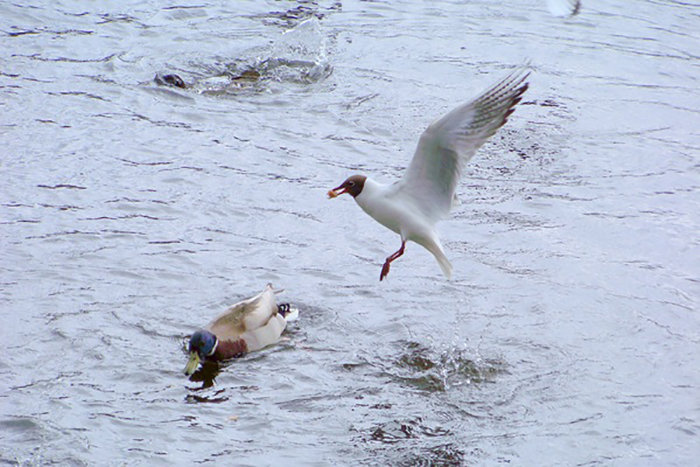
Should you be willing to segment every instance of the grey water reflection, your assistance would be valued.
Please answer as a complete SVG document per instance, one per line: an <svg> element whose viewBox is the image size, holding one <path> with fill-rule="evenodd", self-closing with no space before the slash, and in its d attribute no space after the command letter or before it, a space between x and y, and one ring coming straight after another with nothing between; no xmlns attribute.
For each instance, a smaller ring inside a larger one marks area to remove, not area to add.
<svg viewBox="0 0 700 467"><path fill-rule="evenodd" d="M546 2L289 1L178 3L77 1L0 3L0 171L0 311L4 349L0 361L0 461L9 464L110 465L114 464L359 465L692 465L698 459L700 326L698 322L700 217L697 5L680 2L585 2L575 16L553 17ZM349 200L326 201L325 192L350 173L363 171L390 182L406 167L421 131L434 119L528 58L533 68L530 89L506 125L483 148L467 168L458 190L460 203L439 230L455 272L446 282L429 254L411 243L385 283L377 282L381 262L397 247L395 235L373 222ZM280 344L223 364L206 365L189 380L182 375L186 337L231 304L269 282L286 290L283 298L301 311ZM179 75L185 87L156 84L158 73Z"/></svg>

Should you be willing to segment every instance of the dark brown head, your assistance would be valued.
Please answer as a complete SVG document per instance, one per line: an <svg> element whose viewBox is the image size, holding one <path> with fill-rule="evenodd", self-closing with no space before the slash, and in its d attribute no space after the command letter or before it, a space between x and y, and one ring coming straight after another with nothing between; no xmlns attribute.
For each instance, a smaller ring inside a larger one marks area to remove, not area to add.
<svg viewBox="0 0 700 467"><path fill-rule="evenodd" d="M366 176L362 175L353 175L348 178L339 186L333 189L328 191L328 198L334 198L344 193L347 193L356 198L362 191L366 180Z"/></svg>

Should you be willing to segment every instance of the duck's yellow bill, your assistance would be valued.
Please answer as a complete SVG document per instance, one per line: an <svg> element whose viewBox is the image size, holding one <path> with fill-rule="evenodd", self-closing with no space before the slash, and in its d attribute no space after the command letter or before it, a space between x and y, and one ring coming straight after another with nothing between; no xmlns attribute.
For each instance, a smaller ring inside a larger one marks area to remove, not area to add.
<svg viewBox="0 0 700 467"><path fill-rule="evenodd" d="M190 376L196 371L198 367L200 362L200 358L197 352L190 352L190 356L188 361L184 369L185 375Z"/></svg>

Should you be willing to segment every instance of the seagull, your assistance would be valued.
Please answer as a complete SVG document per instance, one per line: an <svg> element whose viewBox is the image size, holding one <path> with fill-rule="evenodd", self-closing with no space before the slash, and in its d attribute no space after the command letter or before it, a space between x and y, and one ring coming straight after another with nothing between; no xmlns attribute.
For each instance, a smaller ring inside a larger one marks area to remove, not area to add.
<svg viewBox="0 0 700 467"><path fill-rule="evenodd" d="M463 168L476 152L478 148L504 124L523 94L528 88L527 78L530 72L522 66L472 100L457 107L430 125L421 135L413 158L401 179L390 185L381 184L364 175L352 175L339 186L328 191L327 196L331 199L345 193L351 195L359 206L375 220L401 236L401 247L386 259L381 270L380 281L388 275L391 263L404 254L406 243L412 241L422 246L433 254L445 276L450 279L453 267L446 256L435 228L437 222L447 216L456 200L455 191Z"/></svg>

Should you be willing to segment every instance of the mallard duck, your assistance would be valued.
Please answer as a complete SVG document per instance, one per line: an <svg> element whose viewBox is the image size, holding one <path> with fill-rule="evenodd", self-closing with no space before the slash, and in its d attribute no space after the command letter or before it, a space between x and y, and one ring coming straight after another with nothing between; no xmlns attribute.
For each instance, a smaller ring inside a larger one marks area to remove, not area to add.
<svg viewBox="0 0 700 467"><path fill-rule="evenodd" d="M189 360L184 370L186 375L192 375L196 370L201 362L208 360L223 360L240 356L248 352L258 350L272 344L277 343L288 322L294 320L298 315L298 311L287 304L277 305L275 296L276 292L269 283L260 294L230 306L226 311L215 319L203 329L196 331L191 337L189 343Z"/></svg>

